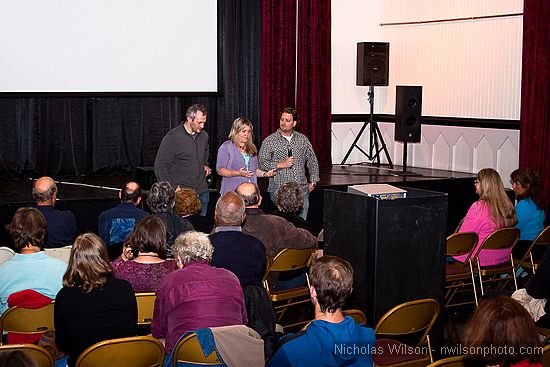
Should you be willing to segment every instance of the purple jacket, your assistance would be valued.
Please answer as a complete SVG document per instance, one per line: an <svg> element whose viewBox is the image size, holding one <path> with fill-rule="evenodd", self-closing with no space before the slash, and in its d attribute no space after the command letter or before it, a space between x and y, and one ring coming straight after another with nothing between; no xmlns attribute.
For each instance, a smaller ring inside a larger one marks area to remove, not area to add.
<svg viewBox="0 0 550 367"><path fill-rule="evenodd" d="M244 167L245 167L245 161L240 151L232 141L226 140L220 147L218 151L216 168L217 172L221 168L225 168L237 171ZM241 184L241 183L250 182L257 184L256 170L258 167L258 155L250 157L248 170L254 173L252 177L248 178L240 176L234 177L222 177L220 195L222 195L226 192L235 190L237 186Z"/></svg>

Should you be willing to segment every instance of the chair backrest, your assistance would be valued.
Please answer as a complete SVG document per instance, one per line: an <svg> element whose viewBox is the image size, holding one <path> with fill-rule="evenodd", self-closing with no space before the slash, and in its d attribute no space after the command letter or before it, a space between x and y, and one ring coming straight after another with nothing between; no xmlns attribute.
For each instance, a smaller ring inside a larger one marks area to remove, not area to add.
<svg viewBox="0 0 550 367"><path fill-rule="evenodd" d="M347 310L343 310L344 317L345 316L350 316L357 323L363 325L365 325L367 321L367 318L364 312L358 309L351 309Z"/></svg>
<svg viewBox="0 0 550 367"><path fill-rule="evenodd" d="M26 354L30 359L34 361L37 367L54 367L55 363L51 354L44 348L34 344L11 344L9 345L4 345L0 346L0 352L5 352L18 350Z"/></svg>
<svg viewBox="0 0 550 367"><path fill-rule="evenodd" d="M550 345L546 345L543 349L542 361L542 365L545 366L550 366Z"/></svg>
<svg viewBox="0 0 550 367"><path fill-rule="evenodd" d="M454 356L456 357L451 357L439 360L435 362L428 365L427 367L437 367L441 366L448 367L465 367L466 365L466 356Z"/></svg>
<svg viewBox="0 0 550 367"><path fill-rule="evenodd" d="M436 320L439 313L439 304L435 299L424 299L407 302L394 307L389 311L380 319L375 327L374 331L377 336L404 336L416 334L421 334L419 341L419 345L423 343Z"/></svg>
<svg viewBox="0 0 550 367"><path fill-rule="evenodd" d="M43 307L34 309L24 308L16 306L11 307L3 313L0 319L0 334L4 332L12 332L24 334L31 334L42 333L55 330L54 323L54 303L51 303Z"/></svg>
<svg viewBox="0 0 550 367"><path fill-rule="evenodd" d="M501 228L496 230L486 237L482 244L478 249L472 258L472 260L477 260L478 257L481 250L499 250L507 248L511 251L517 242L519 238L520 233L518 229L514 227L507 227L505 228Z"/></svg>
<svg viewBox="0 0 550 367"><path fill-rule="evenodd" d="M533 242L533 246L539 245L550 246L550 225L543 229L543 230L537 237Z"/></svg>
<svg viewBox="0 0 550 367"><path fill-rule="evenodd" d="M72 248L72 245L56 248L50 248L44 249L45 253L50 257L58 259L63 261L68 264L70 257L70 253Z"/></svg>
<svg viewBox="0 0 550 367"><path fill-rule="evenodd" d="M202 365L220 365L221 361L219 360L215 351L207 356L204 356L202 349L195 333L192 332L178 341L173 351L172 364L175 367L178 362L201 364Z"/></svg>
<svg viewBox="0 0 550 367"><path fill-rule="evenodd" d="M155 301L156 297L156 293L152 292L142 292L134 294L136 295L138 315L138 325L147 325L151 324L153 316L154 306Z"/></svg>
<svg viewBox="0 0 550 367"><path fill-rule="evenodd" d="M294 249L284 248L276 255L271 264L270 263L267 271L274 271L279 272L290 271L299 269L307 267L310 263L311 258L314 248L298 249Z"/></svg>
<svg viewBox="0 0 550 367"><path fill-rule="evenodd" d="M91 367L106 366L129 367L161 367L164 361L165 351L163 344L157 339L150 336L137 336L123 338L106 340L95 344L86 349L78 358L75 365L77 367Z"/></svg>
<svg viewBox="0 0 550 367"><path fill-rule="evenodd" d="M1 248L0 246L0 265L6 262L12 258L15 254L15 252L11 249L7 247L2 246Z"/></svg>
<svg viewBox="0 0 550 367"><path fill-rule="evenodd" d="M477 233L473 232L459 232L453 234L448 237L446 243L446 256L458 256L468 254L468 256L464 262L467 262L476 246L479 238Z"/></svg>

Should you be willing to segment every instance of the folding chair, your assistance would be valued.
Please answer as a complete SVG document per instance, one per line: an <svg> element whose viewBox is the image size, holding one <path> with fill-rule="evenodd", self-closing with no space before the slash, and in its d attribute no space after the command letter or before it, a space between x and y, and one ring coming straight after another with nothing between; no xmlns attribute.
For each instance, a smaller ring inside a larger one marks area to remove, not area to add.
<svg viewBox="0 0 550 367"><path fill-rule="evenodd" d="M366 325L367 321L367 318L364 312L358 309L351 309L347 310L343 311L344 316L350 316L357 323L361 325Z"/></svg>
<svg viewBox="0 0 550 367"><path fill-rule="evenodd" d="M43 307L34 309L23 308L16 306L12 306L5 311L0 318L0 335L5 332L10 332L24 334L41 334L47 331L52 331L55 329L54 324L54 303L51 303ZM2 341L0 337L0 345L2 345Z"/></svg>
<svg viewBox="0 0 550 367"><path fill-rule="evenodd" d="M156 297L156 292L139 292L135 294L136 296L138 315L138 325L150 325L152 321L155 301Z"/></svg>
<svg viewBox="0 0 550 367"><path fill-rule="evenodd" d="M202 349L195 333L193 331L179 341L173 349L172 366L176 367L178 362L192 364L217 366L221 366L222 363L217 356L216 351L212 351L208 356L204 356Z"/></svg>
<svg viewBox="0 0 550 367"><path fill-rule="evenodd" d="M517 284L516 273L513 261L512 250L519 238L519 230L514 227L509 227L507 228L501 228L496 230L487 237L479 247L473 258L473 259L477 266L474 270L478 275L482 294L484 296L484 283L489 285L493 283L501 283L501 289L505 286L510 279L513 279L515 288L517 291ZM479 254L484 250L501 250L506 249L510 251L509 260L502 264L487 266L481 266L479 262Z"/></svg>
<svg viewBox="0 0 550 367"><path fill-rule="evenodd" d="M550 366L550 345L548 345L543 348L542 363L543 366Z"/></svg>
<svg viewBox="0 0 550 367"><path fill-rule="evenodd" d="M376 337L376 348L377 352L374 356L374 360L375 366L425 366L433 361L429 333L435 322L439 314L439 305L437 301L433 299L422 299L403 303L393 308L384 315L378 322L374 329ZM397 337L407 338L414 337L418 337L418 342L413 348L400 341L395 339ZM379 354L379 350L384 352Z"/></svg>
<svg viewBox="0 0 550 367"><path fill-rule="evenodd" d="M298 270L302 269L306 270L310 263L311 257L315 248L299 249L289 249L287 248L280 251L275 257L272 263L268 265L264 278L263 283L272 304L284 302L284 304L274 305L274 309L278 317L279 324L288 307L310 302L309 285L309 279L306 272L306 284L296 288L281 290L272 290L269 281L270 274L274 272L278 273ZM311 320L302 321L283 326L288 327L304 324Z"/></svg>
<svg viewBox="0 0 550 367"><path fill-rule="evenodd" d="M51 354L44 348L34 344L12 344L8 345L0 345L0 352L14 351L18 350L24 353L39 367L54 367L55 363Z"/></svg>
<svg viewBox="0 0 550 367"><path fill-rule="evenodd" d="M539 262L540 264L540 259L534 259L532 253L533 249L537 246L550 246L550 226L546 226L533 242L525 254L521 259L514 259L514 264L517 270L521 267L525 267L533 269L532 270L534 274L538 268Z"/></svg>
<svg viewBox="0 0 550 367"><path fill-rule="evenodd" d="M468 255L463 263L460 262L446 263L445 284L445 307L458 306L473 303L470 301L455 303L450 303L458 292L462 293L468 291L464 288L471 286L474 296L475 304L478 305L478 300L475 282L472 260L472 254L475 249L478 242L478 235L474 232L462 232L455 233L447 237L446 256L453 256Z"/></svg>
<svg viewBox="0 0 550 367"><path fill-rule="evenodd" d="M136 336L131 337L112 339L96 343L85 350L78 358L75 365L77 367L117 366L118 367L162 367L165 354L165 348L160 341L150 336Z"/></svg>
<svg viewBox="0 0 550 367"><path fill-rule="evenodd" d="M435 362L428 365L428 367L442 367L440 366L449 367L465 367L466 365L466 356L454 356L456 357L451 357L439 360Z"/></svg>

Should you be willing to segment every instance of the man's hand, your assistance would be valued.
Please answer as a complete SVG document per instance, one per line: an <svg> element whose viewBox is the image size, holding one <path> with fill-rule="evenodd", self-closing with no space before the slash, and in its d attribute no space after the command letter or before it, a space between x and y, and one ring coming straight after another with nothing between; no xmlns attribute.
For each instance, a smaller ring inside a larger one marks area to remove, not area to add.
<svg viewBox="0 0 550 367"><path fill-rule="evenodd" d="M308 183L307 190L308 188L308 192L312 192L315 189L316 183Z"/></svg>
<svg viewBox="0 0 550 367"><path fill-rule="evenodd" d="M206 177L207 176L209 176L210 175L212 171L211 168L205 165L204 168Z"/></svg>
<svg viewBox="0 0 550 367"><path fill-rule="evenodd" d="M290 168L294 165L294 161L293 157L288 157L287 159L277 164L277 168Z"/></svg>

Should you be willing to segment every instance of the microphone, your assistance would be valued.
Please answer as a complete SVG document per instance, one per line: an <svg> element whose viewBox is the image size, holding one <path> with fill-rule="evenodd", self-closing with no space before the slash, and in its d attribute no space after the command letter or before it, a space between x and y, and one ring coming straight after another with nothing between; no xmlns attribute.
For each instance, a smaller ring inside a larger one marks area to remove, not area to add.
<svg viewBox="0 0 550 367"><path fill-rule="evenodd" d="M288 150L288 157L292 157L292 149L289 145Z"/></svg>

